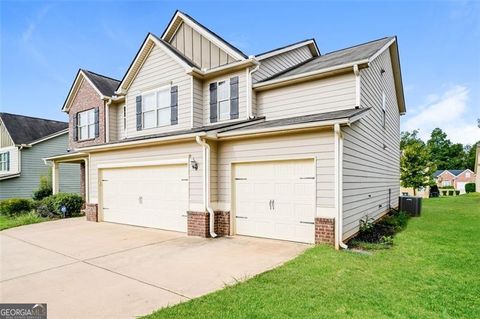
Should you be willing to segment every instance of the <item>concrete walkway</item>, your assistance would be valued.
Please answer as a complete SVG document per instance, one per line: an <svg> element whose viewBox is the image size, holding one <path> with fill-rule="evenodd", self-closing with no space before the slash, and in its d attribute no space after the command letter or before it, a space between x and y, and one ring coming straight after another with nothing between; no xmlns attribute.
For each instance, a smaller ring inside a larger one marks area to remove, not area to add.
<svg viewBox="0 0 480 319"><path fill-rule="evenodd" d="M106 223L87 222L82 217L19 227L0 232L0 303L47 303L48 318L129 318L148 314L154 310L206 294L275 267L296 256L306 249L308 245L240 236L215 239L188 237L182 233Z"/></svg>

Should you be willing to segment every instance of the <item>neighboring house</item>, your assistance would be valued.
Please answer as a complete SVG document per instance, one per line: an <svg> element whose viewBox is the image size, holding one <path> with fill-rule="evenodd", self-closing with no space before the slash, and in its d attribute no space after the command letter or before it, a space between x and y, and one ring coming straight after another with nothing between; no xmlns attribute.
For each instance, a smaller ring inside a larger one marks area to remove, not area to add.
<svg viewBox="0 0 480 319"><path fill-rule="evenodd" d="M455 189L460 190L463 194L465 191L465 184L470 183L475 183L476 179L476 174L469 169L461 170L438 170L434 173L434 177L437 185L439 188L446 187L452 187Z"/></svg>
<svg viewBox="0 0 480 319"><path fill-rule="evenodd" d="M208 236L237 234L304 242L326 242L339 246L358 231L360 220L366 216L378 218L398 205L400 117L405 111L399 56L396 37L388 37L322 55L314 40L307 40L249 57L186 14L177 11L161 37L149 33L123 78L119 81L84 70L78 72L63 108L70 118L70 147L75 151L49 158L54 164L54 177L62 179L56 168L59 163L79 163L84 173L87 202L86 213L88 220L113 222L186 232L190 235Z"/></svg>
<svg viewBox="0 0 480 319"><path fill-rule="evenodd" d="M0 112L0 200L10 198L30 198L34 190L38 188L41 176L50 176L49 168L42 159L66 151L68 147L68 123ZM61 172L63 177L62 182L59 186L59 190L63 192L79 192L80 186L80 178L78 165L62 165Z"/></svg>

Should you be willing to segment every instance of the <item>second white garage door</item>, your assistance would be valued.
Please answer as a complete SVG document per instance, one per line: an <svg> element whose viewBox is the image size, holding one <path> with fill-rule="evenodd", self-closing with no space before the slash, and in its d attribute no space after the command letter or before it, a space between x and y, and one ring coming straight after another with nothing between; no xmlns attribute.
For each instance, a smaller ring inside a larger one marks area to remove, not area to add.
<svg viewBox="0 0 480 319"><path fill-rule="evenodd" d="M286 240L313 243L314 239L315 193L315 168L313 160L292 160L290 161L262 162L234 164L234 178L235 221L237 234Z"/></svg>
<svg viewBox="0 0 480 319"><path fill-rule="evenodd" d="M187 227L186 212L188 208L188 173L186 165L164 165L151 167L137 167L106 169L102 170L103 210L103 220L112 222L186 232Z"/></svg>

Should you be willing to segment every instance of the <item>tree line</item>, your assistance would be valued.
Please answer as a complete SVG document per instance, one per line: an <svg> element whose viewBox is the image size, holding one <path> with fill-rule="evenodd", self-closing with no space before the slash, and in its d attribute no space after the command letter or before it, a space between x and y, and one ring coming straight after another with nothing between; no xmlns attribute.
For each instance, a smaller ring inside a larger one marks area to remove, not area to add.
<svg viewBox="0 0 480 319"><path fill-rule="evenodd" d="M446 133L439 128L435 128L426 143L418 137L418 130L402 132L400 145L401 151L401 174L402 186L416 188L423 186L431 185L434 183L433 174L436 170L457 169L469 169L474 171L476 151L479 141L471 145L451 142Z"/></svg>

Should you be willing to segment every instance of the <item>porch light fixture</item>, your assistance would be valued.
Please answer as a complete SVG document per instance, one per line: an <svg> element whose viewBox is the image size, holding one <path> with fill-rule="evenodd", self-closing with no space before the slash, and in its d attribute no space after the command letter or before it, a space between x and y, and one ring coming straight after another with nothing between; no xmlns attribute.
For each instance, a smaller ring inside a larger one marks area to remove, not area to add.
<svg viewBox="0 0 480 319"><path fill-rule="evenodd" d="M190 161L192 169L196 171L197 169L198 171L198 164L193 157L192 157Z"/></svg>

